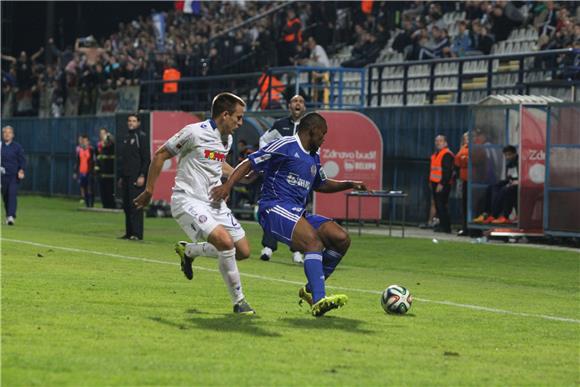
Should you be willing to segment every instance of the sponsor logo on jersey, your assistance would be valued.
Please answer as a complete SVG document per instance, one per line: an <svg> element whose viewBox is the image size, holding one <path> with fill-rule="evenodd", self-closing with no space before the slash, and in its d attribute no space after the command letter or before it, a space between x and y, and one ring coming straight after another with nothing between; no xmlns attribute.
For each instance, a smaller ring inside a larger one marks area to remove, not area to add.
<svg viewBox="0 0 580 387"><path fill-rule="evenodd" d="M226 154L215 151L209 150L205 150L204 152L204 156L206 159L213 160L221 162L224 162L226 158Z"/></svg>
<svg viewBox="0 0 580 387"><path fill-rule="evenodd" d="M308 190L310 187L310 181L308 181L299 177L298 175L293 173L289 173L286 179L287 183L291 185L300 187L304 188Z"/></svg>
<svg viewBox="0 0 580 387"><path fill-rule="evenodd" d="M311 168L311 175L314 177L316 174L316 165L312 165Z"/></svg>
<svg viewBox="0 0 580 387"><path fill-rule="evenodd" d="M199 223L205 223L207 220L207 216L203 215L200 215L198 218Z"/></svg>

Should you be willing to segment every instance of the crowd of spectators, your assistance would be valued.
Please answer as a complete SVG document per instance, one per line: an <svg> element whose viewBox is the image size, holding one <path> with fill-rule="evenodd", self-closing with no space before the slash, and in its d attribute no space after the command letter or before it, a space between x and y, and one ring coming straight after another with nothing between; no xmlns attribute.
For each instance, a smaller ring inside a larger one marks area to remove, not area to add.
<svg viewBox="0 0 580 387"><path fill-rule="evenodd" d="M138 17L133 21L119 24L117 30L109 36L101 38L90 36L77 39L73 47L58 47L51 38L45 46L31 56L24 52L16 57L3 54L2 88L3 116L20 115L58 116L94 113L99 91L140 84L146 80L160 80L168 68L178 69L181 77L188 77L260 71L272 66L309 64L327 66L329 54L340 45L353 45L351 58L341 64L346 67L362 67L377 60L393 34L399 31L392 41L392 49L401 52L407 60L489 54L494 43L506 39L515 27L532 26L539 32L538 49L553 49L580 46L580 28L576 3L485 1L450 2L299 2L234 30L228 31L255 16L281 6L283 2L228 1L214 2L203 1L190 13L175 9ZM465 12L465 18L447 26L444 16L447 12Z"/></svg>
<svg viewBox="0 0 580 387"><path fill-rule="evenodd" d="M402 12L402 30L394 39L392 49L403 53L406 60L416 60L473 55L485 55L490 54L494 43L506 40L515 28L528 27L536 30L539 37L536 48L540 50L574 47L580 42L580 17L576 3L546 1L542 2L506 1L476 1L441 3L421 1L415 1L408 9ZM443 16L446 12L465 12L465 18L447 25Z"/></svg>

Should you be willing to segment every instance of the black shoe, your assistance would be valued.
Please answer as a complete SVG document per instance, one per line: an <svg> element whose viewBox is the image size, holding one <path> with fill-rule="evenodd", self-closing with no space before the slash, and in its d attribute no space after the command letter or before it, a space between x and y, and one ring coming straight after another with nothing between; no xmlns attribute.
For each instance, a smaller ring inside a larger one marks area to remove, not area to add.
<svg viewBox="0 0 580 387"><path fill-rule="evenodd" d="M136 236L130 236L128 239L132 241L140 241L143 239Z"/></svg>
<svg viewBox="0 0 580 387"><path fill-rule="evenodd" d="M270 260L270 256L266 254L262 254L260 257L261 260L264 261L268 261Z"/></svg>
<svg viewBox="0 0 580 387"><path fill-rule="evenodd" d="M192 267L193 259L196 257L191 257L187 256L185 252L185 248L188 243L184 241L176 242L175 249L176 253L178 254L181 260L181 270L185 276L188 280L192 280L193 276L193 271Z"/></svg>
<svg viewBox="0 0 580 387"><path fill-rule="evenodd" d="M129 236L125 234L125 235L122 236L117 238L118 239L127 240L131 238Z"/></svg>

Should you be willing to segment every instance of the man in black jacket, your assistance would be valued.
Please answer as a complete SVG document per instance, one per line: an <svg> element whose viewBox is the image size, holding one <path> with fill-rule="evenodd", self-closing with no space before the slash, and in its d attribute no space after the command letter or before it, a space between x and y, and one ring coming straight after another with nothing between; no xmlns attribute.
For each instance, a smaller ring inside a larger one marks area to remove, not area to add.
<svg viewBox="0 0 580 387"><path fill-rule="evenodd" d="M148 139L145 133L139 129L140 125L140 118L135 114L128 115L128 132L121 142L119 155L120 159L118 165L118 186L122 192L123 204L125 215L125 234L120 238L132 240L143 240L143 228L144 214L142 209L137 209L132 201L144 190L148 168L150 163L150 152Z"/></svg>
<svg viewBox="0 0 580 387"><path fill-rule="evenodd" d="M300 95L294 95L290 100L288 105L290 112L290 116L275 121L271 128L260 137L259 144L260 148L262 148L271 142L285 136L294 136L301 119L304 115L306 111L304 98ZM263 248L261 254L261 259L265 261L269 261L273 253L273 252L277 250L277 240L271 235L263 233L262 244ZM303 261L301 253L296 250L293 254L293 263L302 263Z"/></svg>

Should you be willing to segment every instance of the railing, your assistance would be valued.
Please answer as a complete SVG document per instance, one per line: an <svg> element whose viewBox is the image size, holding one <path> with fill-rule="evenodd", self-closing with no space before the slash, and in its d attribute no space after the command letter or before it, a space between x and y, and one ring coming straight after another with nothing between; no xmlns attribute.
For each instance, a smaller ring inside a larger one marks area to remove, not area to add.
<svg viewBox="0 0 580 387"><path fill-rule="evenodd" d="M363 108L365 104L366 69L355 68L303 66L271 67L266 73L258 87L257 91L252 100L253 104L257 100L267 100L262 105L271 106L271 102L277 99L276 94L279 90L272 86L272 77L279 79L286 79L284 91L287 98L297 94L305 96L307 107L312 108L338 109L349 108ZM265 83L269 86L262 92Z"/></svg>
<svg viewBox="0 0 580 387"><path fill-rule="evenodd" d="M415 105L445 103L473 103L485 96L495 93L528 94L534 88L568 88L574 101L577 86L580 82L576 79L580 69L578 62L579 49L568 49L499 55L477 56L470 56L459 58L399 62L395 63L376 64L368 66L367 106L404 105ZM465 93L476 94L475 98L467 99Z"/></svg>
<svg viewBox="0 0 580 387"><path fill-rule="evenodd" d="M208 111L213 97L218 93L224 91L234 92L246 100L250 100L252 91L256 86L261 73L247 73L243 74L221 75L199 77L183 78L178 81L178 93L162 93L164 83L177 81L146 81L142 82L140 108L146 110L172 110L195 111Z"/></svg>

